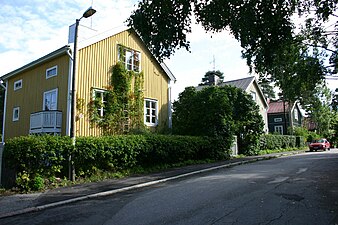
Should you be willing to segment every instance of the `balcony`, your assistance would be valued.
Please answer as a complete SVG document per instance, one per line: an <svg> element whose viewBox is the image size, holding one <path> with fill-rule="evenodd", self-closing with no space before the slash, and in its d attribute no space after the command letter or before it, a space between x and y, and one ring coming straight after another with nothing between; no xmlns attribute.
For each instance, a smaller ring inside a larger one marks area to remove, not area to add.
<svg viewBox="0 0 338 225"><path fill-rule="evenodd" d="M30 114L30 134L45 134L43 133L59 134L61 133L62 115L62 111L56 111L53 110L49 111L42 111Z"/></svg>

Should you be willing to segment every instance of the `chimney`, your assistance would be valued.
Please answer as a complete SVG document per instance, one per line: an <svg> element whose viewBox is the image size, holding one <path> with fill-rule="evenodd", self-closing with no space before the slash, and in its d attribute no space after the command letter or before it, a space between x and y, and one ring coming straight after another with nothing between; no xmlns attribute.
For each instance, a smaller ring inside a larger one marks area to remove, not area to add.
<svg viewBox="0 0 338 225"><path fill-rule="evenodd" d="M217 81L219 81L219 77L217 76L215 72L213 72L213 73L209 75L208 79L209 81L209 85L216 85L220 82Z"/></svg>

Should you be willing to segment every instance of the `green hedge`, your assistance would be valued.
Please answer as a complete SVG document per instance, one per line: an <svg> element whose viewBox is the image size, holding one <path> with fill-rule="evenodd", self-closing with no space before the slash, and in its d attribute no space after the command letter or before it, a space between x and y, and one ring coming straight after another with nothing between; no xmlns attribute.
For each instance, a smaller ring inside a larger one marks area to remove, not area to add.
<svg viewBox="0 0 338 225"><path fill-rule="evenodd" d="M44 136L26 136L14 138L6 141L5 146L4 153L3 157L6 162L6 164L13 168L18 172L24 172L30 174L38 174L45 177L52 176L56 175L57 173L61 173L61 171L67 155L71 150L73 148L71 140L69 137L65 137L53 136L46 135Z"/></svg>
<svg viewBox="0 0 338 225"><path fill-rule="evenodd" d="M276 150L283 149L300 147L304 147L305 146L304 137L299 136L283 135L276 135L268 134L266 135L262 135L260 139L260 150Z"/></svg>
<svg viewBox="0 0 338 225"><path fill-rule="evenodd" d="M6 141L3 155L3 159L5 166L4 173L9 175L4 183L9 187L14 185L21 189L26 191L43 189L45 182L51 180L57 176L62 177L66 174L65 169L65 165L67 165L67 157L73 148L71 139L68 137L51 136L48 135L44 136L27 136L14 138ZM14 172L15 177L12 176Z"/></svg>
<svg viewBox="0 0 338 225"><path fill-rule="evenodd" d="M16 182L27 190L32 189L39 189L34 186L41 183L41 178L46 179L68 176L68 159L71 154L75 167L76 174L82 176L89 176L93 174L97 171L118 171L131 168L138 166L147 167L157 166L163 164L172 164L190 160L203 160L207 159L216 160L220 160L229 158L230 142L220 138L158 135L128 135L114 136L92 137L77 137L76 142L75 150L69 137L47 136L28 136L10 139L6 142L4 152L4 159L7 165L14 169L17 176Z"/></svg>

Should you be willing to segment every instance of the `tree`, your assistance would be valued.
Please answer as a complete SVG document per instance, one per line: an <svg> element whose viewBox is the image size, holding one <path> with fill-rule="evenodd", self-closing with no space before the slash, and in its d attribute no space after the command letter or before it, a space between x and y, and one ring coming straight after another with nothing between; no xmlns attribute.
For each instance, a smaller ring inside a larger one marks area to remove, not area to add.
<svg viewBox="0 0 338 225"><path fill-rule="evenodd" d="M181 135L206 136L213 136L222 137L230 140L234 134L238 137L239 147L239 152L246 154L253 154L257 153L258 141L263 129L264 124L257 105L250 96L240 89L227 85L223 87L216 86L204 87L201 91L197 91L194 87L187 87L179 96L179 100L174 102L173 125L173 133Z"/></svg>
<svg viewBox="0 0 338 225"><path fill-rule="evenodd" d="M334 93L333 93L331 105L333 111L338 113L338 88L336 88Z"/></svg>
<svg viewBox="0 0 338 225"><path fill-rule="evenodd" d="M329 89L325 87L319 90L318 91L319 95L313 96L311 98L307 99L308 103L308 104L304 106L308 114L312 121L316 123L317 129L317 133L325 137L329 137L331 136L330 131L331 126L335 116L334 115L331 110L331 106L332 95Z"/></svg>
<svg viewBox="0 0 338 225"><path fill-rule="evenodd" d="M267 76L261 76L260 78L259 76L258 84L259 84L262 91L266 98L270 99L272 100L276 98L275 92L274 90L274 86L270 83L272 83L270 78Z"/></svg>
<svg viewBox="0 0 338 225"><path fill-rule="evenodd" d="M308 96L313 95L312 90L322 83L325 76L336 74L337 67L338 26L325 27L337 8L337 0L249 0L169 0L155 1L143 0L139 2L138 7L128 19L128 23L139 33L146 44L159 59L169 58L178 48L191 49L186 35L191 32L192 15L196 17L196 21L202 25L206 31L217 32L228 30L240 42L242 49L242 55L246 60L250 69L261 75L267 74L271 76L271 81L284 90L285 97L291 101L297 99L301 101ZM293 17L297 14L303 18L307 18L301 27L296 26ZM329 61L330 65L325 65L325 61Z"/></svg>
<svg viewBox="0 0 338 225"><path fill-rule="evenodd" d="M198 85L200 86L207 85L216 85L222 83L224 79L224 75L221 71L217 70L218 71L208 71L204 76L202 79L202 83Z"/></svg>

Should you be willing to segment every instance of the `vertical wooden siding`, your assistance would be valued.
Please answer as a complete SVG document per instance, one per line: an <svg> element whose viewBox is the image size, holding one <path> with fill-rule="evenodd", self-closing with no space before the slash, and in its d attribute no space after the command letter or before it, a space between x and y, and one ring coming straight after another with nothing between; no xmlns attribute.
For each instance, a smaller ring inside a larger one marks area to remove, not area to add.
<svg viewBox="0 0 338 225"><path fill-rule="evenodd" d="M255 84L257 83L253 83L252 86L251 84L248 91L250 92L251 91L256 93L256 102L259 107L259 111L262 116L264 124L264 132L268 132L268 124L267 111L266 107L264 103L265 100L264 99L265 97L261 95L259 91L259 87Z"/></svg>
<svg viewBox="0 0 338 225"><path fill-rule="evenodd" d="M107 89L110 83L111 73L111 69L118 61L118 45L122 45L141 52L141 69L144 74L144 97L158 100L159 108L159 128L166 126L168 115L168 77L154 60L149 52L141 42L134 34L127 31L124 31L108 38L79 50L77 77L77 98L82 100L85 103L82 112L77 111L83 115L77 119L76 129L76 136L96 136L101 134L101 132L97 127L91 126L88 109L88 105L92 99L92 88L96 88Z"/></svg>
<svg viewBox="0 0 338 225"><path fill-rule="evenodd" d="M69 66L69 58L66 54L55 59L13 77L8 80L8 94L6 110L5 131L5 139L29 134L30 118L30 114L36 112L43 110L43 92L58 88L58 96L57 109L62 111L62 135L65 135L67 102ZM46 79L46 69L50 68L57 65L58 66L57 71L57 76ZM13 121L13 107L20 107L19 121ZM14 82L19 80L22 79L22 88L18 90L14 91Z"/></svg>

